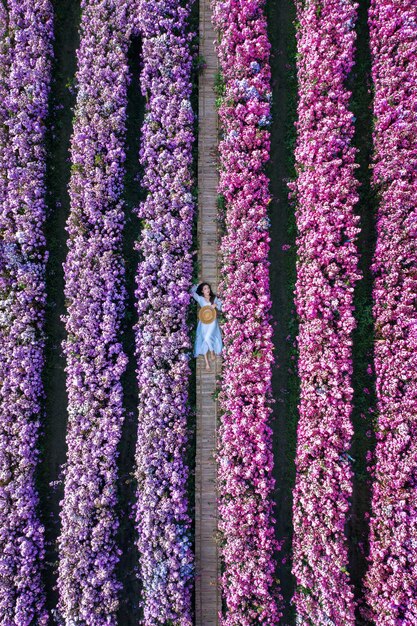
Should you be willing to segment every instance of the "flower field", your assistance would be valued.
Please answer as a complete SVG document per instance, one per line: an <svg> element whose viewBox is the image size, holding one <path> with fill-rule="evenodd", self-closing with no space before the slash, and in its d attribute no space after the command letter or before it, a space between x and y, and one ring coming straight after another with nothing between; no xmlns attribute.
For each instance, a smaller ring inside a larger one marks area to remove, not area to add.
<svg viewBox="0 0 417 626"><path fill-rule="evenodd" d="M410 1L400 7L391 2L383 3L372 2L370 10L370 39L374 88L374 147L373 182L379 191L377 241L372 268L375 275L373 306L376 333L375 350L376 391L378 403L377 443L373 471L372 517L370 523L370 567L366 577L367 595L378 625L417 623L416 592L417 544L415 540L417 527L417 505L415 487L415 462L417 450L415 417L416 403L416 292L417 288L416 257L417 216L416 211L417 186L416 103L415 81L417 74L416 7Z"/></svg>
<svg viewBox="0 0 417 626"><path fill-rule="evenodd" d="M64 266L65 290L68 313L63 319L68 334L63 346L67 364L68 421L67 436L67 459L64 472L64 493L61 512L62 528L59 540L59 611L66 623L74 617L86 624L115 624L119 584L113 575L119 552L114 538L118 523L114 508L116 502L117 446L124 417L120 377L127 362L118 335L124 308L124 264L121 255L121 240L124 218L121 198L123 166L127 77L126 49L129 37L127 25L127 4L120 3L116 10L100 2L82 4L81 40L78 53L77 96L71 150L70 211L67 227L69 252Z"/></svg>
<svg viewBox="0 0 417 626"><path fill-rule="evenodd" d="M296 158L297 180L291 187L296 197L297 245L297 275L295 299L300 325L297 341L299 358L298 369L301 388L299 411L294 498L294 574L297 580L296 607L301 621L355 624L353 593L349 580L347 550L344 528L352 489L352 472L349 452L352 433L351 334L355 324L353 313L354 282L358 279L356 242L359 216L354 215L357 193L355 151L351 143L353 132L353 115L348 108L350 94L343 85L353 63L357 3L334 2L324 6L314 3L304 5L297 3L298 80L299 92Z"/></svg>
<svg viewBox="0 0 417 626"><path fill-rule="evenodd" d="M41 404L44 393L41 376L44 363L45 279L45 267L48 257L43 230L45 218L45 126L48 110L48 93L50 85L53 30L53 16L51 3L47 0L33 6L29 3L9 2L7 12L2 2L0 17L0 67L1 122L0 143L2 171L1 180L1 239L0 264L1 312L0 334L1 378L0 407L0 515L2 522L0 537L1 562L0 579L0 619L3 624L46 624L48 619L41 570L44 553L44 529L39 518L35 473L39 456L38 435L41 424Z"/></svg>
<svg viewBox="0 0 417 626"><path fill-rule="evenodd" d="M143 69L141 75L141 91L147 98L140 156L144 169L143 184L150 193L137 211L143 226L137 246L143 259L139 264L136 277L136 305L138 321L135 326L136 350L139 399L136 457L137 498L136 517L143 589L144 620L146 624L171 623L192 625L191 593L194 569L187 485L189 470L184 461L187 439L189 361L187 355L191 347L187 324L188 289L192 273L192 230L195 201L191 193L193 180L192 157L194 114L190 103L192 61L190 49L193 33L187 33L190 5L180 8L174 0L166 0L158 4L157 21L153 4L144 2L139 5L138 23L143 39Z"/></svg>
<svg viewBox="0 0 417 626"><path fill-rule="evenodd" d="M218 477L209 496L217 505L216 547L219 563L217 623L222 626L417 626L417 435L416 431L417 335L417 8L414 0L159 0L1 0L0 13L0 626L200 626L195 607L216 590L197 592L196 523L198 499L196 425L199 402L199 362L192 358L196 319L190 286L205 279L196 256L202 241L197 221L208 200L199 193L205 140L200 134L200 85L210 80L218 119L217 154L210 155L218 176L217 196L209 199L217 211L220 317L223 344L221 377L211 387L218 404L215 461ZM208 72L199 45L206 33L210 14L217 73Z"/></svg>
<svg viewBox="0 0 417 626"><path fill-rule="evenodd" d="M269 404L271 393L271 367L273 352L268 269L269 243L267 207L271 200L268 189L268 179L261 169L269 157L270 89L269 45L267 35L267 26L262 3L251 3L247 7L233 1L213 3L214 23L222 36L218 51L224 88L219 114L224 135L219 144L220 168L219 192L224 198L226 209L224 217L226 232L221 242L222 273L228 279L220 284L227 320L223 326L225 338L224 364L220 402L223 418L219 431L219 441L217 454L219 485L219 528L223 538L222 558L225 565L222 581L222 588L228 610L224 624L251 624L258 620L266 624L276 624L281 616L278 605L281 598L274 579L273 550L279 548L274 535L271 492L273 488L271 430L268 421L271 411ZM236 293L243 295L236 301Z"/></svg>

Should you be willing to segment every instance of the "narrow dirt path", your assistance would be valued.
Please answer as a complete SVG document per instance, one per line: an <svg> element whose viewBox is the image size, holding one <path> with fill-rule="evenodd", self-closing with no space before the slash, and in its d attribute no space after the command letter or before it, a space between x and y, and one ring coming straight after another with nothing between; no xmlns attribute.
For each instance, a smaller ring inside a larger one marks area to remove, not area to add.
<svg viewBox="0 0 417 626"><path fill-rule="evenodd" d="M271 311L274 321L274 340L276 364L273 370L272 384L275 401L271 422L273 433L275 492L273 496L276 503L276 537L284 542L282 552L278 554L276 574L280 581L285 607L281 626L291 626L296 623L294 609L291 603L295 582L291 571L292 517L292 493L295 477L295 468L294 464L298 415L299 383L296 368L296 355L295 338L297 334L297 325L293 297L293 292L296 276L295 222L294 207L289 204L287 181L295 176L293 151L296 134L294 124L297 117L297 90L295 56L296 50L295 27L293 22L295 18L295 6L293 0L266 0L269 39L271 43L272 107L271 142L271 156L267 169L270 180L270 189L273 199L268 208L271 220L270 283L272 306Z"/></svg>
<svg viewBox="0 0 417 626"><path fill-rule="evenodd" d="M61 466L66 460L67 397L64 371L65 361L60 344L65 337L65 329L59 317L65 313L64 280L62 264L65 260L67 235L65 227L69 209L69 198L67 187L70 177L69 153L73 114L72 108L75 104L75 92L73 86L76 68L76 51L79 44L80 0L53 0L55 26L54 57L47 129L47 165L46 182L48 211L45 226L46 243L49 254L46 272L47 299L45 324L46 340L45 350L46 362L43 374L43 382L46 396L44 404L44 429L39 443L41 455L38 471L38 486L40 497L40 510L45 528L46 550L44 581L46 589L48 609L53 612L57 603L56 578L58 557L56 543L60 530L60 501L63 497Z"/></svg>
<svg viewBox="0 0 417 626"><path fill-rule="evenodd" d="M217 524L216 464L213 455L216 445L217 403L213 398L216 378L220 373L221 365L221 357L217 356L210 372L206 371L203 357L199 356L197 360L196 383L197 387L196 406L197 419L196 440L195 509L195 541L196 563L195 600L196 626L215 626L218 622L218 613L221 608L221 600L218 582L220 571L218 548L215 539ZM218 177L216 166L218 123L214 88L215 76L218 66L214 46L215 34L211 21L210 0L200 0L200 22L199 26L200 46L200 53L206 61L206 66L199 78L198 177L199 192L198 211L198 264L200 271L198 280L209 282L216 294L219 277L217 248L218 238L216 216L217 211L216 204Z"/></svg>

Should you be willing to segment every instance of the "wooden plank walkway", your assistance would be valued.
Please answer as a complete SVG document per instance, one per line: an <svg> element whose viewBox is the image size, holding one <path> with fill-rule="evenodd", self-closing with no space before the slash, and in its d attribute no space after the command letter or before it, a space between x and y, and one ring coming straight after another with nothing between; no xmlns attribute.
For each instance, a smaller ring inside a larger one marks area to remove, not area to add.
<svg viewBox="0 0 417 626"><path fill-rule="evenodd" d="M218 549L215 540L217 525L217 469L213 454L216 447L217 403L213 398L215 387L215 377L221 373L221 354L211 364L211 371L205 371L204 356L197 357L197 407L195 499L196 527L195 547L196 551L196 578L195 599L196 626L217 626L221 602L219 582L220 568ZM216 166L218 127L218 119L215 101L214 85L218 62L214 46L216 36L211 20L210 0L200 0L199 32L200 40L200 53L206 61L206 66L199 78L199 117L198 172L199 199L198 206L198 256L200 272L199 281L208 281L216 294L219 280L218 253L218 232L216 218L217 209L216 204L218 177Z"/></svg>

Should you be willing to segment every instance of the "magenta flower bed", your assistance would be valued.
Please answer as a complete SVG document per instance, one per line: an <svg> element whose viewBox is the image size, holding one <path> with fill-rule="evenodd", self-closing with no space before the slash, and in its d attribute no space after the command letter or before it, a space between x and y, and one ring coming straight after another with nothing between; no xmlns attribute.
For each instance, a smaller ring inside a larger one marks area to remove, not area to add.
<svg viewBox="0 0 417 626"><path fill-rule="evenodd" d="M135 325L135 348L139 394L139 416L136 455L137 501L135 509L143 598L144 624L171 624L191 626L193 622L192 591L194 568L187 487L188 468L184 461L189 438L187 431L190 342L187 320L192 274L192 229L195 205L191 190L193 182L192 167L193 128L194 116L190 103L192 59L190 45L193 36L187 23L192 2L181 5L175 0L139 3L137 20L143 39L143 68L141 74L141 91L147 98L145 120L142 129L140 160L144 168L143 184L148 191L146 199L136 211L142 221L143 229L135 246L142 256L137 272L136 305L139 317Z"/></svg>
<svg viewBox="0 0 417 626"><path fill-rule="evenodd" d="M65 483L61 514L62 527L59 539L58 612L66 624L115 625L120 585L115 578L115 567L121 551L114 542L118 523L115 512L118 445L124 416L120 378L127 363L119 338L125 298L123 259L121 255L124 220L123 205L120 196L122 191L127 87L128 80L127 51L130 33L126 14L129 3L121 0L117 3L82 0L81 46L77 52L78 66L76 77L77 96L71 149L70 212L66 228L68 235L68 255L64 265L67 315L62 317L68 334L63 346L67 361L66 367L68 400L67 459L65 466Z"/></svg>
<svg viewBox="0 0 417 626"><path fill-rule="evenodd" d="M267 207L271 199L263 166L269 158L270 136L269 132L271 91L270 86L269 45L263 2L242 3L230 0L223 2L213 1L213 23L222 39L216 45L225 86L225 91L219 111L223 134L219 147L221 165L218 191L225 197L226 233L221 240L222 272L224 278L219 285L226 320L222 325L224 339L223 368L219 400L221 413L216 454L218 473L220 551L222 562L221 586L227 614L218 613L221 625L277 624L280 617L280 592L275 578L273 552L279 547L274 535L273 501L271 495L275 482L273 477L272 432L269 425L271 392L271 367L273 356L268 254L270 241Z"/></svg>
<svg viewBox="0 0 417 626"><path fill-rule="evenodd" d="M373 484L372 513L370 521L370 566L366 578L367 598L373 613L372 618L377 626L392 626L417 624L417 503L416 492L417 426L417 319L416 304L417 282L417 167L416 122L417 100L416 80L417 74L417 15L415 3L411 0L399 3L392 0L378 2L372 0L369 15L370 38L374 87L374 150L373 183L379 194L377 222L377 243L372 266L374 277L375 362L378 421L376 436L375 464L372 468Z"/></svg>
<svg viewBox="0 0 417 626"><path fill-rule="evenodd" d="M296 202L297 242L297 273L295 300L299 323L298 347L299 355L300 398L296 458L296 481L293 493L293 573L296 579L295 605L299 624L353 626L355 605L348 569L348 548L344 530L352 488L351 458L348 454L353 430L350 418L352 409L352 331L356 324L353 315L353 294L355 281L361 278L358 271L356 241L359 230L354 210L358 197L354 173L356 152L351 143L354 129L354 118L348 107L350 93L343 84L353 64L357 2L326 0L322 2L297 3L297 60L299 100L298 107L296 162L297 180L289 185Z"/></svg>
<svg viewBox="0 0 417 626"><path fill-rule="evenodd" d="M45 216L45 150L44 141L51 73L53 26L52 6L45 0L34 3L10 0L5 11L4 3L0 3L0 165L2 172L0 181L0 463L0 623L9 626L45 625L48 621L40 569L44 558L44 529L38 517L38 496L35 484L35 471L38 460L38 437L44 392L41 377L44 364L44 322L46 298L45 285L45 266L48 258L43 231Z"/></svg>

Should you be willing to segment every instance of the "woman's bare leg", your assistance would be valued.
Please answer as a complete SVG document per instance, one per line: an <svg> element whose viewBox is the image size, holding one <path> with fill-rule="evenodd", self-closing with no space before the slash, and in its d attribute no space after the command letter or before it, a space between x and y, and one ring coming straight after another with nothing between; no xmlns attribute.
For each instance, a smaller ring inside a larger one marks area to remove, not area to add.
<svg viewBox="0 0 417 626"><path fill-rule="evenodd" d="M211 352L211 360L214 361L215 359L215 354L213 349Z"/></svg>
<svg viewBox="0 0 417 626"><path fill-rule="evenodd" d="M206 365L206 370L210 370L210 366L207 356L207 351L204 355L204 357Z"/></svg>

